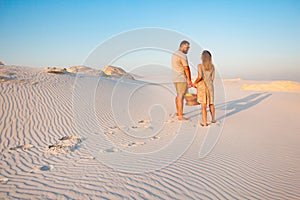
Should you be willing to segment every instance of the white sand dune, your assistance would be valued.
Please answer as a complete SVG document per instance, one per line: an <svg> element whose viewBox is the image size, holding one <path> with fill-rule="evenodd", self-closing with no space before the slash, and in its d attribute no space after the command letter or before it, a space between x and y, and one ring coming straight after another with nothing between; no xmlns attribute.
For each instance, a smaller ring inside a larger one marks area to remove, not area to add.
<svg viewBox="0 0 300 200"><path fill-rule="evenodd" d="M118 79L91 73L75 73L76 68L65 74L45 73L45 69L39 69L11 66L0 66L0 74L4 81L0 82L0 153L0 198L31 199L194 199L300 199L300 156L299 92L280 93L239 90L245 82L241 80L224 81L226 101L221 100L216 94L216 110L218 123L205 128L197 125L200 115L200 106L185 107L184 111L189 120L185 122L178 122L174 116L174 92L172 84L158 85L124 78ZM213 139L216 143L212 151L204 152L210 149L209 139Z"/></svg>
<svg viewBox="0 0 300 200"><path fill-rule="evenodd" d="M98 70L85 66L72 66L66 69L67 72L75 73L79 73L93 75L105 76L105 74L102 70Z"/></svg>
<svg viewBox="0 0 300 200"><path fill-rule="evenodd" d="M259 91L278 92L295 92L300 93L300 83L291 81L272 81L274 82L262 83L256 83L244 84L241 88L241 90L248 90Z"/></svg>
<svg viewBox="0 0 300 200"><path fill-rule="evenodd" d="M113 76L123 76L127 78L128 79L134 79L133 75L130 74L126 72L126 71L119 67L111 66L107 66L105 67L104 67L103 71L106 75Z"/></svg>

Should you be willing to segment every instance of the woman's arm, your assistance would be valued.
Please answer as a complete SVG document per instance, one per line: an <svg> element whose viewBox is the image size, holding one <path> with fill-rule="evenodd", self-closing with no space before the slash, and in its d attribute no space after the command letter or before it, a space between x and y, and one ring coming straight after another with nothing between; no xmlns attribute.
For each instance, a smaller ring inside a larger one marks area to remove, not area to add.
<svg viewBox="0 0 300 200"><path fill-rule="evenodd" d="M201 65L200 63L198 66L198 75L195 81L194 80L194 85L198 83L202 78Z"/></svg>
<svg viewBox="0 0 300 200"><path fill-rule="evenodd" d="M213 81L214 81L215 75L215 69L213 65L212 78L211 76L212 80Z"/></svg>

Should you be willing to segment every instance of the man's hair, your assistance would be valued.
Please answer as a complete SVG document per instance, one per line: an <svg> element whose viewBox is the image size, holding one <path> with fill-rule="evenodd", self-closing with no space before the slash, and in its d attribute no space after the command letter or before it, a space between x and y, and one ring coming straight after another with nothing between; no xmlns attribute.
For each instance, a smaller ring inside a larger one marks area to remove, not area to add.
<svg viewBox="0 0 300 200"><path fill-rule="evenodd" d="M180 46L187 44L190 44L188 41L184 40L180 43Z"/></svg>

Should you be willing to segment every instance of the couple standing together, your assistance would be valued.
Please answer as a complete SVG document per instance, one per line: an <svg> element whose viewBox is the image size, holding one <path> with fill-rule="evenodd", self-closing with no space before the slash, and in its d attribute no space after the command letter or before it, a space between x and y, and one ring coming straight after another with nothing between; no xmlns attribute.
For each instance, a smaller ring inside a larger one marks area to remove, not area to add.
<svg viewBox="0 0 300 200"><path fill-rule="evenodd" d="M206 111L208 105L210 110L211 116L211 123L215 123L214 98L214 88L213 83L215 72L214 66L212 63L212 57L210 52L206 50L202 51L201 58L202 63L198 65L198 75L195 81L192 83L190 69L188 63L187 55L190 45L188 41L182 41L177 51L173 53L172 58L172 78L177 94L175 99L176 109L176 114L179 120L187 120L187 118L183 117L183 100L187 90L190 87L195 87L197 90L197 101L201 104L202 112L202 122L200 123L203 127L208 125L207 118L207 113Z"/></svg>

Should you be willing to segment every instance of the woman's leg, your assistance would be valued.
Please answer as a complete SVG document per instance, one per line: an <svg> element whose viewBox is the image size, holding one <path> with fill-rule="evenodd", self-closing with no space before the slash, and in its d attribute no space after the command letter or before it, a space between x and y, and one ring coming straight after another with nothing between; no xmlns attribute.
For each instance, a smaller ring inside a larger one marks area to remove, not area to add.
<svg viewBox="0 0 300 200"><path fill-rule="evenodd" d="M214 123L216 122L215 119L215 111L214 104L210 104L209 107L211 115L211 119L212 121L210 122Z"/></svg>
<svg viewBox="0 0 300 200"><path fill-rule="evenodd" d="M206 110L207 106L206 104L201 104L202 110L202 123L205 127L207 124L207 114Z"/></svg>

